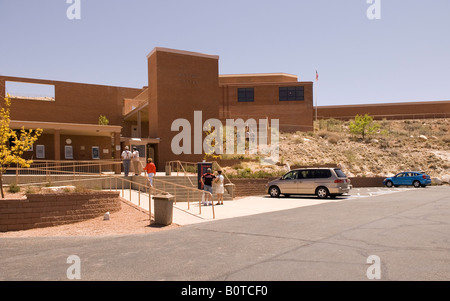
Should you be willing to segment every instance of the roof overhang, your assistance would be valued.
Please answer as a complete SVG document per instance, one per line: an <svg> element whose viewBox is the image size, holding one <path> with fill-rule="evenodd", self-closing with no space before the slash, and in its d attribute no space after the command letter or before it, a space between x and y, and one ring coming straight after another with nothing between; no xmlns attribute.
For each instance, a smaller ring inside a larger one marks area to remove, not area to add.
<svg viewBox="0 0 450 301"><path fill-rule="evenodd" d="M148 102L145 102L145 103L129 112L123 117L124 121L138 121L138 114L142 115L140 116L141 122L149 121L148 112Z"/></svg>
<svg viewBox="0 0 450 301"><path fill-rule="evenodd" d="M137 138L125 137L121 137L121 142L122 142L126 145L141 145L152 144L156 144L160 143L160 138Z"/></svg>
<svg viewBox="0 0 450 301"><path fill-rule="evenodd" d="M107 136L111 137L112 133L120 133L122 128L121 126L102 125L92 124L61 123L52 122L30 121L24 121L10 120L10 128L19 129L23 127L26 129L42 129L46 134L50 134L55 133L56 130L59 130L61 134L80 135L85 136Z"/></svg>

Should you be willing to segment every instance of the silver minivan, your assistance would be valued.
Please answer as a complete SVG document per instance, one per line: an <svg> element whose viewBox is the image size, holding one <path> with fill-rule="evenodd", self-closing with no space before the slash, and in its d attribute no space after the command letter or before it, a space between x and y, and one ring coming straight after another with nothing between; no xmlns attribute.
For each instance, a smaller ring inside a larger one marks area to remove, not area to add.
<svg viewBox="0 0 450 301"><path fill-rule="evenodd" d="M352 187L348 178L339 168L303 168L289 171L280 178L272 181L267 184L268 192L271 197L278 197L282 194L287 197L291 195L300 194L311 195L315 195L320 198L334 197L342 195L349 192Z"/></svg>

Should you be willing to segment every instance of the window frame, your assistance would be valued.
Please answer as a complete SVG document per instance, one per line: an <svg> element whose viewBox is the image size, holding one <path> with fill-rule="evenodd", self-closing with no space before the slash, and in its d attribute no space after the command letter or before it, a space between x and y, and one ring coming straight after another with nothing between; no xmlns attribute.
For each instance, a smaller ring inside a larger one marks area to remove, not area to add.
<svg viewBox="0 0 450 301"><path fill-rule="evenodd" d="M255 100L254 93L254 89L252 86L251 88L247 87L248 88L237 88L237 101L240 102L254 102ZM244 94L242 98L241 99L242 94L240 93L242 93Z"/></svg>
<svg viewBox="0 0 450 301"><path fill-rule="evenodd" d="M304 86L282 86L280 87L279 88L279 101L303 101L305 100L304 93ZM293 93L294 94L289 94L289 93Z"/></svg>

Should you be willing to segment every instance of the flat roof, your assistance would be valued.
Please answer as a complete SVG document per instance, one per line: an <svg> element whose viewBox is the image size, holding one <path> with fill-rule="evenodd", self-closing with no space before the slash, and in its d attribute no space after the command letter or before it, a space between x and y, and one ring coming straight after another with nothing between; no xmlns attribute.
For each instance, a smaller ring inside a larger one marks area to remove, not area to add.
<svg viewBox="0 0 450 301"><path fill-rule="evenodd" d="M255 77L274 76L282 76L296 78L296 79L298 78L297 75L290 74L286 73L249 73L247 74L223 74L218 76L221 77Z"/></svg>
<svg viewBox="0 0 450 301"><path fill-rule="evenodd" d="M159 51L172 53L184 55L189 55L193 56L209 58L214 59L219 59L219 56L217 55L213 55L196 52L181 50L168 48L160 47L156 47L147 55L147 59L148 58L156 52Z"/></svg>
<svg viewBox="0 0 450 301"><path fill-rule="evenodd" d="M318 106L318 108L343 108L348 107L346 108L353 107L370 107L391 106L397 106L414 105L418 105L420 104L425 105L429 105L433 104L435 105L450 104L450 100L446 100L438 101L440 100L436 101L415 101L405 102L385 103L381 103L359 104L352 104L336 105L332 105Z"/></svg>

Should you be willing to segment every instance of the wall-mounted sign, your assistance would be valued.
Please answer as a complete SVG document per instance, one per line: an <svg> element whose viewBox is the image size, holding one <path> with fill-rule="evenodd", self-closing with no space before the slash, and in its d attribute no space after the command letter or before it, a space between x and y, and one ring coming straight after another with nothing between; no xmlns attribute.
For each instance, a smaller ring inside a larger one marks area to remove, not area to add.
<svg viewBox="0 0 450 301"><path fill-rule="evenodd" d="M66 145L65 148L65 159L73 159L73 147L70 145Z"/></svg>
<svg viewBox="0 0 450 301"><path fill-rule="evenodd" d="M45 157L45 145L36 145L36 158L39 159L44 159Z"/></svg>
<svg viewBox="0 0 450 301"><path fill-rule="evenodd" d="M92 159L100 159L100 151L98 146L93 146L92 149Z"/></svg>

